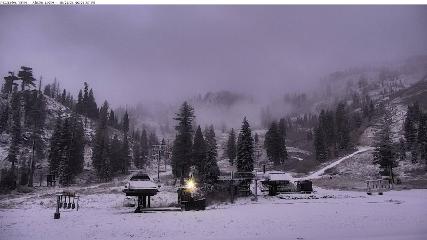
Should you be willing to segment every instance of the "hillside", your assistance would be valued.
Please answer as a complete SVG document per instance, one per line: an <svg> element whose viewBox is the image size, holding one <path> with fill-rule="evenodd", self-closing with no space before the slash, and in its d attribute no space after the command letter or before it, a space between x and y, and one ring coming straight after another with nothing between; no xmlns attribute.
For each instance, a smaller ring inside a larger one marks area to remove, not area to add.
<svg viewBox="0 0 427 240"><path fill-rule="evenodd" d="M313 139L309 137L317 123L316 116L321 108L334 109L339 101L344 101L350 108L350 115L361 111L358 101L365 96L369 96L379 110L382 105L391 113L392 121L391 128L393 141L397 144L403 133L402 127L408 104L419 101L421 106L425 106L427 95L426 63L425 58L416 58L383 68L385 67L359 68L333 73L324 78L326 89L322 89L316 94L305 94L285 95L282 103L275 102L272 106L290 106L293 111L283 108L281 114L286 117L289 127L286 140L288 156L286 163L278 169L291 172L296 176L303 176L321 168L352 152L345 152L333 159L321 164L316 160L313 145ZM259 135L259 142L256 146L255 167L260 170L265 163L268 169L276 169L267 159L266 151L263 146L267 129L261 125L262 118L259 113L264 108L250 96L227 91L205 93L207 94L188 98L195 110L196 118L194 124L204 126L211 124L215 125L218 150L218 161L220 169L223 173L235 170L229 163L225 151L229 128L234 127L238 132L243 116L249 116L248 119L261 119L250 121L253 132ZM149 132L159 134L172 144L174 131L172 127L175 123L173 118L177 110L176 106L161 104L153 104L149 106L145 104L125 109L120 108L115 111L118 118L128 111L130 116L130 129L145 129ZM346 176L361 180L378 177L376 166L372 166L372 155L365 152L351 157L324 173L339 176ZM80 117L85 124L84 128L86 142L84 158L84 170L82 174L76 177L76 182L82 184L96 181L92 165L92 144L96 126L96 122L81 116ZM47 111L46 126L42 138L46 146L45 155L47 156L49 144L57 116L65 117L71 115L71 110L53 98L45 95ZM378 111L372 119L364 122L352 135L355 150L358 146L374 146L376 133L378 132L383 112ZM0 137L0 169L8 168L10 163L5 160L9 149L10 135L4 132ZM398 171L402 177L413 178L424 177L424 172L416 172L421 166L411 166L402 162L402 167ZM46 175L48 170L47 157L37 163L35 180ZM149 156L145 168L151 175L156 175L157 169L157 164L153 156ZM28 161L31 151L30 147L23 147L19 161ZM170 166L163 167L162 177L171 178ZM116 135L121 139L121 131L110 127L111 136ZM302 113L308 111L314 115L313 119ZM0 104L5 105L6 99L2 98ZM131 140L130 156L133 157ZM135 169L135 165L131 162L131 169ZM29 135L28 131L22 135ZM318 96L327 96L322 99Z"/></svg>
<svg viewBox="0 0 427 240"><path fill-rule="evenodd" d="M365 180L370 179L374 179L379 177L378 173L379 169L377 165L373 165L373 151L371 150L347 159L335 166L326 170L323 178L314 181L320 186L327 187L337 187L343 189L357 189L361 190L365 188ZM387 103L387 110L391 113L392 121L391 125L392 139L397 148L400 138L404 138L403 131L404 120L407 112L408 105L418 101L423 108L426 109L425 100L427 97L427 80L424 78L408 87L400 90L384 98L379 100ZM395 173L402 183L401 187L397 184L397 188L425 188L427 185L427 166L426 168L427 159L421 159L415 164L411 162L409 150L406 150L406 159L398 161L398 165L395 169ZM376 141L375 137L379 130L381 115L379 115L371 122L370 126L366 128L359 138L359 144L369 146L374 146Z"/></svg>
<svg viewBox="0 0 427 240"><path fill-rule="evenodd" d="M52 136L54 129L56 120L58 117L65 118L71 116L72 112L70 109L51 97L44 95L44 99L46 108L46 118L44 130L41 136L45 146L43 151L44 158L36 163L36 168L34 177L35 185L38 185L41 177L46 181L46 176L49 172L48 159L47 160L50 148L50 139ZM92 160L93 139L95 134L95 130L97 125L96 121L81 115L77 115L84 124L84 136L85 140L84 155L84 169L82 173L75 178L76 183L82 184L97 181L93 171ZM11 138L9 132L4 132L0 134L0 169L9 169L11 164L7 159ZM31 146L27 145L23 145L21 148L17 164L19 167L23 163L27 163L31 158ZM122 132L116 129L109 127L111 134L121 136ZM24 128L22 135L25 137L29 138L30 134L29 129ZM7 99L1 98L1 104L5 105Z"/></svg>

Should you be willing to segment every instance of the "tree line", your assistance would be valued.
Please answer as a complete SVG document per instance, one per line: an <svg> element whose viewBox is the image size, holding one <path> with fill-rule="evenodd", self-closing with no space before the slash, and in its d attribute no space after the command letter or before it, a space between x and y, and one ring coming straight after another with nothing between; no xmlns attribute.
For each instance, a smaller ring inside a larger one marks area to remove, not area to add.
<svg viewBox="0 0 427 240"><path fill-rule="evenodd" d="M417 163L419 159L427 159L427 112L422 111L417 101L413 104L408 106L408 108L403 127L404 131L405 143L401 148L405 150L405 151L409 151L411 155L411 159L413 163Z"/></svg>
<svg viewBox="0 0 427 240"><path fill-rule="evenodd" d="M32 68L23 66L19 70L17 75L13 72L9 72L4 81L1 92L2 96L5 100L1 106L0 127L0 133L4 132L9 133L10 138L10 142L7 159L10 163L10 169L2 169L2 178L0 184L2 188L7 188L12 189L16 188L18 180L20 185L33 185L34 170L37 162L44 158L45 141L43 138L43 132L45 127L46 113L46 106L44 98L40 88L41 84L39 81L39 88L36 90L36 80L33 75ZM24 157L23 152L31 152Z"/></svg>
<svg viewBox="0 0 427 240"><path fill-rule="evenodd" d="M72 178L83 171L84 163L84 150L86 143L85 134L83 124L80 118L77 114L74 113L70 116L63 117L59 116L56 119L55 128L50 141L50 146L48 159L49 167L49 173L58 176L58 180L61 185L67 185L72 182Z"/></svg>
<svg viewBox="0 0 427 240"><path fill-rule="evenodd" d="M129 133L129 117L126 111L121 122L121 134L113 133L114 129L110 128L109 124L115 116L111 114L113 112L109 110L109 104L105 101L101 107L99 113L97 126L93 142L92 164L98 177L102 180L107 181L120 174L127 174L133 162L135 167L139 169L143 168L149 163L148 161L152 153L152 146L160 143L154 132L148 133L144 128L140 134L139 128L130 135Z"/></svg>
<svg viewBox="0 0 427 240"><path fill-rule="evenodd" d="M17 184L32 186L35 167L47 157L49 168L48 173L56 176L60 184L65 185L70 184L79 173L83 172L85 145L91 146L93 152L92 163L100 179L110 179L116 174L127 173L132 160L137 168L143 168L150 153L151 145L159 143L155 133L132 131L132 136L129 136L129 117L126 112L120 122L106 101L98 110L93 89L85 82L76 101L70 92L65 89L61 89L57 80L52 83L45 85L42 92L42 78L37 82L30 67L21 66L16 76L14 72L10 72L4 78L4 82L1 89L1 96L4 100L0 106L0 133L7 133L10 137L7 159L10 163L10 167L1 170L0 188L5 189L15 189ZM69 109L56 116L52 126L47 126L47 97L54 99ZM85 134L86 117L94 120L97 124L95 136L91 143ZM53 130L50 139L46 139L47 133L51 129ZM116 130L108 128L115 128L121 130L119 135ZM134 150L132 155L130 149Z"/></svg>
<svg viewBox="0 0 427 240"><path fill-rule="evenodd" d="M194 132L193 124L195 116L193 107L185 101L180 108L174 119L177 121L177 125L175 126L176 134L172 150L172 172L176 179L180 179L181 183L187 177L192 175L198 179L201 183L212 183L216 181L220 173L217 161L218 154L214 128L212 125L208 127L203 131L199 125ZM254 167L254 159L253 155L254 151L252 134L248 121L244 118L242 124L237 140L233 128L230 134L228 153L231 161L234 163L234 157L236 160L236 164L238 171L246 172L253 171Z"/></svg>
<svg viewBox="0 0 427 240"><path fill-rule="evenodd" d="M417 102L409 105L402 128L404 131L404 138L400 137L399 142L393 142L391 131L392 121L389 111L385 111L384 117L381 122L381 128L376 137L377 137L375 146L375 150L373 154L374 159L373 163L379 165L380 169L379 175L384 176L389 176L394 182L394 175L393 168L398 166L399 161L406 161L409 152L411 163L415 164L419 162L419 160L424 159L427 165L427 113L422 110Z"/></svg>
<svg viewBox="0 0 427 240"><path fill-rule="evenodd" d="M362 127L363 122L369 122L374 115L375 111L375 105L369 97L365 97L364 101L360 102L354 102L350 105L348 105L343 101L338 103L334 111L322 109L317 120L317 124L314 129L314 144L316 160L323 162L327 160L338 156L342 153L347 152L353 148L355 144L351 134Z"/></svg>

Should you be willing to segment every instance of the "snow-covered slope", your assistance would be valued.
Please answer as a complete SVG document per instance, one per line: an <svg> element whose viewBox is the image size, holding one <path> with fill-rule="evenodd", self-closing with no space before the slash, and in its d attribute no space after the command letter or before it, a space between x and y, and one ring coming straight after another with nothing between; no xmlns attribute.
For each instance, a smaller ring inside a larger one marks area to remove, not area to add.
<svg viewBox="0 0 427 240"><path fill-rule="evenodd" d="M326 170L330 169L336 166L345 160L351 158L356 155L362 153L369 151L373 149L373 147L365 146L361 146L363 147L359 147L358 150L344 157L340 158L324 167L319 170L318 170L303 178L301 179L314 179L319 178L324 174Z"/></svg>
<svg viewBox="0 0 427 240"><path fill-rule="evenodd" d="M39 177L38 175L42 175L47 174L48 166L47 158L49 149L49 141L54 130L56 119L59 116L64 118L72 114L71 110L52 98L45 95L46 112L47 112L44 132L42 138L45 144L45 158L41 161L36 163L35 179L38 181ZM87 144L85 147L84 162L84 167L87 171L92 169L91 160L92 152L91 143L95 133L96 122L88 118L81 117L84 124L85 136ZM0 136L0 169L10 167L10 162L6 160L10 142L10 137L8 133L4 132ZM20 155L18 158L18 167L22 161L25 161L30 158L30 149L27 145L20 148ZM23 130L23 135L28 135L24 128ZM115 133L118 130L112 129Z"/></svg>

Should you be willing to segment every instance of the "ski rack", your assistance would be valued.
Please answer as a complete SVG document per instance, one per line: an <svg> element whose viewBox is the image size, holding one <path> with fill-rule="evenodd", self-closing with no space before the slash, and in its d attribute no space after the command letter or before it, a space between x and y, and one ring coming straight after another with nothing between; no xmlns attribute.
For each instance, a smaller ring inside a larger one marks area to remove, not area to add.
<svg viewBox="0 0 427 240"><path fill-rule="evenodd" d="M60 217L60 208L67 209L76 209L77 212L79 209L79 198L81 197L74 192L70 191L64 191L56 194L55 194L57 201L56 211L54 214L54 219L59 219ZM72 204L71 202L71 198L73 199ZM67 197L68 199L68 204L67 201Z"/></svg>
<svg viewBox="0 0 427 240"><path fill-rule="evenodd" d="M383 195L383 192L391 190L394 187L389 179L377 179L375 180L368 180L366 181L367 187L367 193L368 195L372 195L373 192L377 192L379 195Z"/></svg>

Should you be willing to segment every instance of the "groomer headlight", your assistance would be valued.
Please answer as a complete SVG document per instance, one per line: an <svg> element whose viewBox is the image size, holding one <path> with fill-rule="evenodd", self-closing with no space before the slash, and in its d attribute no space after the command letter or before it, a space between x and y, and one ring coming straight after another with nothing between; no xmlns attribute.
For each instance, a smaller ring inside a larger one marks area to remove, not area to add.
<svg viewBox="0 0 427 240"><path fill-rule="evenodd" d="M190 179L186 181L186 188L190 190L190 191L194 191L196 188L196 184L194 180L192 179Z"/></svg>

